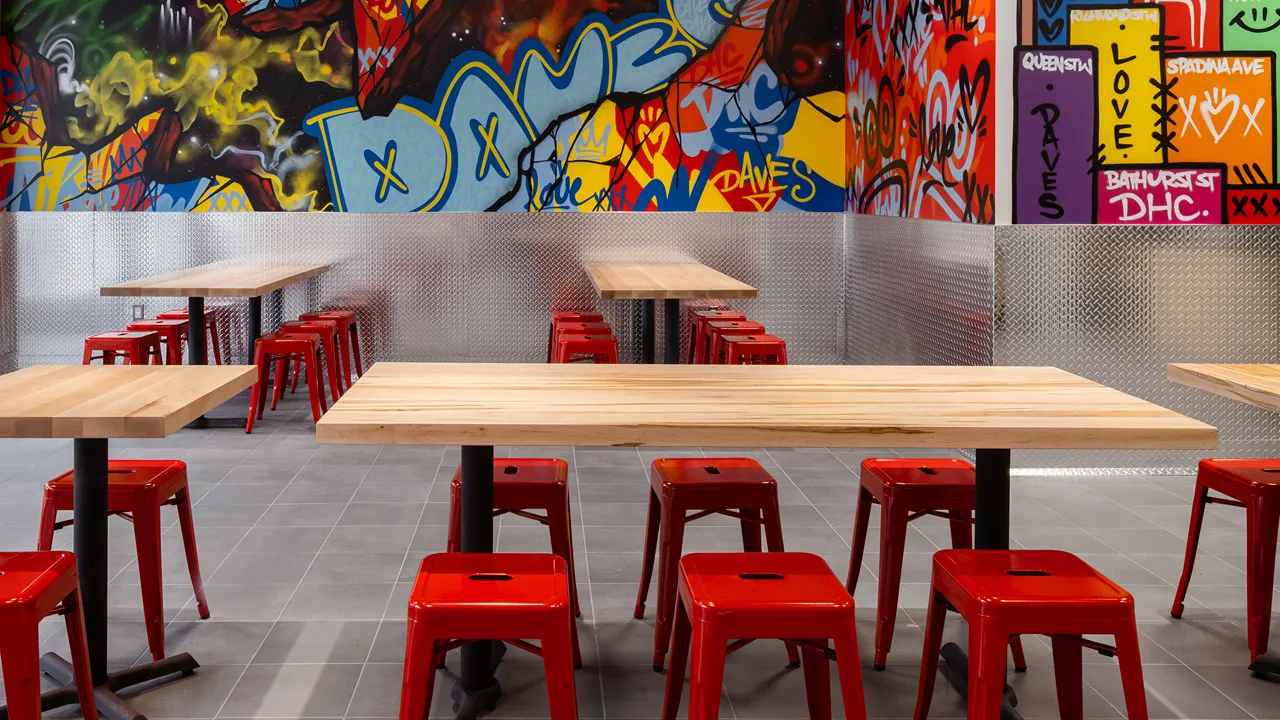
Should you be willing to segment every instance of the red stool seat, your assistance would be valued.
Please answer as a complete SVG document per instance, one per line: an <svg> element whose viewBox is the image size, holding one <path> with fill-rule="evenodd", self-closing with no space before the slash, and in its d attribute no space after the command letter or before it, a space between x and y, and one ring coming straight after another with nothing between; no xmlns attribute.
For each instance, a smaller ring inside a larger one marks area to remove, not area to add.
<svg viewBox="0 0 1280 720"><path fill-rule="evenodd" d="M223 364L221 350L220 325L227 317L226 309L221 307L211 307L206 304L204 312L207 339L215 364L219 365ZM175 320L189 320L189 314L186 309L161 312L157 314L156 319Z"/></svg>
<svg viewBox="0 0 1280 720"><path fill-rule="evenodd" d="M41 716L40 621L56 612L64 615L75 682L83 716L88 720L98 720L78 584L76 556L65 552L1 552L0 557L0 656L8 717L14 720L38 720Z"/></svg>
<svg viewBox="0 0 1280 720"><path fill-rule="evenodd" d="M564 460L552 458L496 458L494 462L494 515L515 514L548 526L552 552L564 560L568 569L574 616L581 616L576 583L567 481L569 467ZM453 553L461 552L461 465L452 477L451 488L447 551ZM531 510L543 510L543 515L533 514Z"/></svg>
<svg viewBox="0 0 1280 720"><path fill-rule="evenodd" d="M935 681L946 613L949 605L969 622L969 718L999 718L1006 673L1005 645L1013 634L1051 635L1060 714L1065 720L1083 717L1082 649L1086 644L1115 653L1119 663L1128 717L1132 720L1146 720L1147 713L1133 596L1072 554L1049 550L944 550L934 554L931 594L927 619L916 720L926 719ZM1114 648L1083 640L1082 635L1113 635L1116 643Z"/></svg>
<svg viewBox="0 0 1280 720"><path fill-rule="evenodd" d="M112 331L87 337L85 341L82 363L87 366L95 359L101 359L106 365L114 365L117 357L121 358L126 365L144 364L161 364L162 360L160 334L150 331ZM102 353L95 356L95 352Z"/></svg>
<svg viewBox="0 0 1280 720"><path fill-rule="evenodd" d="M281 332L314 332L321 336L324 359L328 372L328 379L332 398L335 403L345 390L339 369L338 340L339 324L337 320L323 320L289 321L280 324ZM294 358L294 371L291 392L295 392L302 364L301 358ZM272 410L276 407L283 386L278 382L272 404Z"/></svg>
<svg viewBox="0 0 1280 720"><path fill-rule="evenodd" d="M618 363L618 350L617 339L612 335L575 335L562 333L557 337L556 346L552 361L554 363L587 362L614 364Z"/></svg>
<svg viewBox="0 0 1280 720"><path fill-rule="evenodd" d="M173 365L182 364L182 347L188 336L188 321L184 319L165 319L158 318L133 322L126 327L129 332L156 332L164 342L166 350L166 364Z"/></svg>
<svg viewBox="0 0 1280 720"><path fill-rule="evenodd" d="M733 365L748 364L787 365L786 342L776 336L767 334L758 335L726 335L721 337L721 350L722 356L718 358L717 362Z"/></svg>
<svg viewBox="0 0 1280 720"><path fill-rule="evenodd" d="M274 397L278 398L283 387L290 360L298 357L305 367L318 369L308 376L315 381L307 383L314 421L318 421L326 410L323 374L318 370L322 356L322 336L314 332L280 332L260 336L255 345L255 361L258 377L251 391L251 400L245 433L251 432L256 419L260 419L266 406L268 383L268 367L274 363L275 368L276 390Z"/></svg>
<svg viewBox="0 0 1280 720"><path fill-rule="evenodd" d="M708 363L716 363L721 356L723 337L727 335L737 336L766 333L765 327L759 323L743 320L733 321L711 321L707 323L706 344L705 356Z"/></svg>
<svg viewBox="0 0 1280 720"><path fill-rule="evenodd" d="M707 340L706 336L708 323L714 321L746 321L745 315L729 310L709 309L705 310L692 310L689 314L691 321L690 337L692 341L689 354L689 364L707 363Z"/></svg>
<svg viewBox="0 0 1280 720"><path fill-rule="evenodd" d="M409 600L406 651L399 720L420 720L427 718L436 674L436 658L448 649L472 640L499 639L542 656L552 720L573 720L577 719L574 667L580 664L577 639L571 612L570 584L564 560L552 554L483 554L457 553L429 555L422 562ZM531 639L541 641L541 648L525 642Z"/></svg>
<svg viewBox="0 0 1280 720"><path fill-rule="evenodd" d="M688 720L714 720L718 715L726 654L743 645L744 640L771 638L795 641L801 645L810 719L831 720L830 673L826 654L829 639L834 641L846 718L866 718L866 711L857 644L854 602L822 558L807 553L689 554L679 562L679 602L662 720L675 720L679 705L687 659L693 647Z"/></svg>
<svg viewBox="0 0 1280 720"><path fill-rule="evenodd" d="M336 320L339 324L338 332L339 350L342 356L342 363L343 373L346 378L345 383L348 388L353 383L352 368L353 360L357 377L363 375L363 369L357 315L353 310L326 310L316 312L304 313L298 317L301 321L324 320Z"/></svg>
<svg viewBox="0 0 1280 720"><path fill-rule="evenodd" d="M713 513L740 519L744 552L761 552L761 533L762 527L770 553L784 551L776 481L757 461L747 458L675 458L654 460L651 465L650 482L651 488L646 530L645 556L634 614L637 619L643 618L656 556L658 564L658 605L653 663L655 669L662 670L670 643L676 603L678 566L682 551L685 524ZM788 648L790 663L799 661L794 648Z"/></svg>
<svg viewBox="0 0 1280 720"><path fill-rule="evenodd" d="M548 337L547 362L552 362L555 345L555 341L558 336L558 329L561 323L600 323L604 322L603 315L597 312L588 310L553 310L551 316Z"/></svg>
<svg viewBox="0 0 1280 720"><path fill-rule="evenodd" d="M877 671L885 668L895 626L908 522L927 514L950 520L953 549L972 548L971 527L975 498L975 469L967 462L956 459L926 458L865 459L861 465L859 498L852 542L853 548L846 587L851 594L855 591L862 565L872 505L881 505L877 622L873 666ZM1015 636L1011 641L1016 671L1026 671L1026 661L1020 641Z"/></svg>
<svg viewBox="0 0 1280 720"><path fill-rule="evenodd" d="M210 616L199 565L185 463L177 460L109 460L107 499L109 513L124 516L132 521L142 590L143 611L151 654L156 661L165 657L163 586L161 555L161 506L176 506L189 573L201 619ZM72 524L72 520L57 522L57 513L74 511L74 471L68 471L45 484L39 538L39 550L51 549L55 530Z"/></svg>
<svg viewBox="0 0 1280 720"><path fill-rule="evenodd" d="M1280 527L1280 459L1202 459L1199 464L1183 570L1171 611L1172 617L1181 618L1184 602L1191 577L1206 505L1221 504L1244 508L1246 513L1246 607L1248 644L1251 661L1268 651L1275 572L1277 538ZM1225 498L1209 495L1211 491L1227 496Z"/></svg>

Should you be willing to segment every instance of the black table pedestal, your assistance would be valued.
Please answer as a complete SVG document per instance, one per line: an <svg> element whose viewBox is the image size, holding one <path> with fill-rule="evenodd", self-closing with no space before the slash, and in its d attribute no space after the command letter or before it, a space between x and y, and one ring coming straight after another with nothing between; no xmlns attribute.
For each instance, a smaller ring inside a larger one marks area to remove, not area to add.
<svg viewBox="0 0 1280 720"><path fill-rule="evenodd" d="M1269 653L1256 657L1248 668L1254 677L1276 683L1280 683L1280 655Z"/></svg>
<svg viewBox="0 0 1280 720"><path fill-rule="evenodd" d="M680 299L664 299L664 364L680 364L680 330L681 324L680 309Z"/></svg>
<svg viewBox="0 0 1280 720"><path fill-rule="evenodd" d="M143 716L115 694L122 689L174 675L191 675L199 665L189 654L184 653L114 673L107 673L107 640L108 538L107 525L108 441L104 439L75 439L74 444L74 504L76 508L73 545L77 559L82 609L92 677L95 684L95 703L101 717L111 720L146 720ZM71 664L57 654L49 653L41 658L41 669L62 687L41 695L42 711L79 703ZM0 707L0 720L8 720L7 707Z"/></svg>
<svg viewBox="0 0 1280 720"><path fill-rule="evenodd" d="M656 318L656 305L654 299L642 299L640 303L640 318L641 322L640 345L640 364L653 364L655 360Z"/></svg>
<svg viewBox="0 0 1280 720"><path fill-rule="evenodd" d="M490 446L462 446L461 451L461 537L462 553L493 553L493 476L494 448ZM484 640L470 643L461 647L460 677L451 692L457 720L473 720L492 712L502 694L502 689L494 674L505 652L505 644L496 640Z"/></svg>
<svg viewBox="0 0 1280 720"><path fill-rule="evenodd" d="M207 340L203 297L190 297L188 301L188 365L207 365L206 348ZM247 341L248 362L252 364L256 341L261 336L262 320L262 309L261 296L249 298L249 311ZM247 418L210 418L202 416L186 426L192 429L208 429L213 428L244 429L247 425Z"/></svg>

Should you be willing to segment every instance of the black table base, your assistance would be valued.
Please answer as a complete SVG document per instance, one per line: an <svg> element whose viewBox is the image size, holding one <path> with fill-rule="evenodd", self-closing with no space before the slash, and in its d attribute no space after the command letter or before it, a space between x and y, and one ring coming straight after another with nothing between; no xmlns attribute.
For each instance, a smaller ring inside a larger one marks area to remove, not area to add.
<svg viewBox="0 0 1280 720"><path fill-rule="evenodd" d="M174 675L189 676L200 666L189 654L183 653L162 660L107 674L103 682L96 686L94 694L95 704L100 717L112 720L146 720L144 716L116 694L121 690ZM61 686L41 694L41 712L79 704L78 692L75 685L72 665L56 653L48 653L40 659L41 670ZM7 708L0 706L0 720L8 720Z"/></svg>
<svg viewBox="0 0 1280 720"><path fill-rule="evenodd" d="M1254 677L1276 683L1280 683L1280 655L1272 654L1259 655L1248 667Z"/></svg>
<svg viewBox="0 0 1280 720"><path fill-rule="evenodd" d="M656 318L656 307L654 299L645 299L640 301L640 318L641 322L640 345L640 364L653 364L655 360Z"/></svg>
<svg viewBox="0 0 1280 720"><path fill-rule="evenodd" d="M494 448L490 446L462 446L461 451L461 539L462 553L493 553L493 476ZM505 643L486 640L466 644L461 649L460 677L451 692L458 720L473 720L491 712L502 695L501 685L494 676L505 652Z"/></svg>
<svg viewBox="0 0 1280 720"><path fill-rule="evenodd" d="M681 301L677 299L665 299L664 304L664 364L680 364L680 337L681 319L680 315Z"/></svg>
<svg viewBox="0 0 1280 720"><path fill-rule="evenodd" d="M207 338L203 297L189 297L188 302L188 365L207 365L206 349ZM249 298L247 349L249 356L249 363L252 363L255 345L262 332L262 307L261 296ZM202 416L186 426L190 429L245 429L247 425L247 417L221 418L210 418Z"/></svg>

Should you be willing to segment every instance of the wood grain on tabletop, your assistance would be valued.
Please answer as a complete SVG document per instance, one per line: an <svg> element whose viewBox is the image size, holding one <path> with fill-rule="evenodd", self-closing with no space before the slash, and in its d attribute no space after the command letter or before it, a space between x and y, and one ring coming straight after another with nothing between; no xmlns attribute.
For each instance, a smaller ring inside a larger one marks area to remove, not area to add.
<svg viewBox="0 0 1280 720"><path fill-rule="evenodd" d="M34 366L0 376L0 437L35 438L163 438L254 384L256 373L254 366L77 366Z"/></svg>
<svg viewBox="0 0 1280 720"><path fill-rule="evenodd" d="M698 264L622 264L603 263L586 265L586 270L601 298L610 299L752 298L758 296L755 288L706 266Z"/></svg>
<svg viewBox="0 0 1280 720"><path fill-rule="evenodd" d="M1168 378L1173 382L1239 401L1272 411L1280 412L1280 365L1272 364L1186 364L1176 363L1167 365Z"/></svg>
<svg viewBox="0 0 1280 720"><path fill-rule="evenodd" d="M321 443L535 445L620 445L762 447L1133 448L1215 448L1217 431L1211 426L1055 368L1011 367L953 367L490 364L378 363L349 390L317 424L317 439Z"/></svg>
<svg viewBox="0 0 1280 720"><path fill-rule="evenodd" d="M257 297L323 273L330 267L326 264L259 265L230 263L206 265L104 287L100 291L101 296Z"/></svg>

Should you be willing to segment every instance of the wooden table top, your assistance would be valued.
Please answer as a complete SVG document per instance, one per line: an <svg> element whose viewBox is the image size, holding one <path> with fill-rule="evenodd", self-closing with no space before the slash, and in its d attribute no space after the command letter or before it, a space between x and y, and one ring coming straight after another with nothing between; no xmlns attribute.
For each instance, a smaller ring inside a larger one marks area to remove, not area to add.
<svg viewBox="0 0 1280 720"><path fill-rule="evenodd" d="M263 265L246 263L219 263L196 267L100 288L101 296L238 297L257 297L325 272L330 266L326 264Z"/></svg>
<svg viewBox="0 0 1280 720"><path fill-rule="evenodd" d="M352 387L316 425L320 443L514 445L623 445L757 447L1106 448L1215 448L1218 434L1213 427L1055 368L977 367L469 364L378 363Z"/></svg>
<svg viewBox="0 0 1280 720"><path fill-rule="evenodd" d="M1272 364L1169 364L1167 369L1168 377L1173 382L1229 398L1271 411L1280 412L1280 365Z"/></svg>
<svg viewBox="0 0 1280 720"><path fill-rule="evenodd" d="M35 366L0 376L0 437L25 438L164 438L252 385L257 375L254 366L77 366Z"/></svg>
<svg viewBox="0 0 1280 720"><path fill-rule="evenodd" d="M601 299L640 299L753 298L757 296L757 289L702 264L617 264L604 263L587 265L586 270Z"/></svg>

